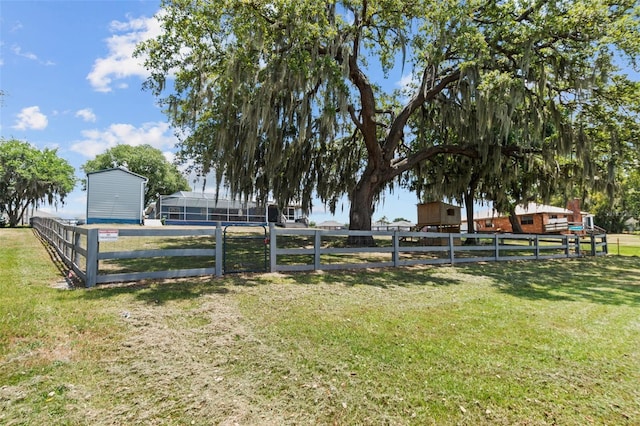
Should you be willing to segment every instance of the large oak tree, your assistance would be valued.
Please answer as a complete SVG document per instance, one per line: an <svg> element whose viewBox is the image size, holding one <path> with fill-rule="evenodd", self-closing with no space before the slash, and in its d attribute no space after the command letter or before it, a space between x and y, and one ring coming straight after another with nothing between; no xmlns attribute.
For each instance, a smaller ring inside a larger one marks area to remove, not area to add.
<svg viewBox="0 0 640 426"><path fill-rule="evenodd" d="M370 230L373 212L380 195L403 176L438 155L463 155L497 171L504 156L519 157L541 152L578 153L571 112L592 97L592 91L615 71L614 54L636 59L639 35L638 3L634 0L603 1L599 0L534 1L378 0L322 1L298 0L239 0L233 1L165 0L158 15L163 33L139 46L136 54L144 55L151 75L146 84L161 100L173 124L184 132L179 155L194 162L203 174L214 169L219 182L225 182L233 194L256 195L263 200L271 194L283 205L296 199L309 209L315 194L333 210L339 197L347 193L350 201L350 229ZM399 68L414 78L402 89L390 87L389 74ZM546 133L550 126L556 130L550 139Z"/></svg>
<svg viewBox="0 0 640 426"><path fill-rule="evenodd" d="M76 183L75 170L67 161L59 157L56 150L46 148L41 151L27 142L14 139L7 140L3 139L0 142L0 214L7 214L10 227L17 226L29 206L36 207L45 202L53 205L64 204L65 197L72 191Z"/></svg>

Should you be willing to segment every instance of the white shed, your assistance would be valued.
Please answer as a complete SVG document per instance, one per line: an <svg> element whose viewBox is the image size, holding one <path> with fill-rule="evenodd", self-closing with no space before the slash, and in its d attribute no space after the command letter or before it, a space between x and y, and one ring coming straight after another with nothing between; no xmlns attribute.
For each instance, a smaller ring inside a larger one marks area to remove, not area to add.
<svg viewBox="0 0 640 426"><path fill-rule="evenodd" d="M145 189L148 179L124 168L120 167L92 172L87 174L87 224L112 223L143 224L144 197Z"/></svg>

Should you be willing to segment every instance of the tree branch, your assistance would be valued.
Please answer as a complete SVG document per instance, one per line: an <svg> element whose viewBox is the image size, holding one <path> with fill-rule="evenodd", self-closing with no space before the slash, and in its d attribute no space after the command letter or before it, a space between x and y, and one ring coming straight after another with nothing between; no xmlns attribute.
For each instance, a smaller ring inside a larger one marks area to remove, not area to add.
<svg viewBox="0 0 640 426"><path fill-rule="evenodd" d="M366 148L371 159L372 166L380 162L382 156L381 148L377 142L376 133L376 124L374 118L376 109L373 89L367 78L358 65L359 44L360 40L359 33L359 29L361 21L359 16L355 13L354 24L356 31L356 35L353 42L353 51L349 56L349 77L352 82L357 88L360 94L361 104L361 119L359 127L357 121L353 121L361 131ZM367 2L365 1L363 7L363 14L366 13ZM354 114L352 114L352 119L354 118Z"/></svg>
<svg viewBox="0 0 640 426"><path fill-rule="evenodd" d="M435 98L435 96L450 84L458 80L460 76L460 69L453 70L447 75L446 75L436 83L435 80L435 71L433 66L431 67L426 67L423 73L422 81L420 87L415 95L407 104L393 122L386 140L383 144L385 155L389 161L393 156L395 151L402 139L403 135L403 131L409 118L415 110L422 106L426 102Z"/></svg>

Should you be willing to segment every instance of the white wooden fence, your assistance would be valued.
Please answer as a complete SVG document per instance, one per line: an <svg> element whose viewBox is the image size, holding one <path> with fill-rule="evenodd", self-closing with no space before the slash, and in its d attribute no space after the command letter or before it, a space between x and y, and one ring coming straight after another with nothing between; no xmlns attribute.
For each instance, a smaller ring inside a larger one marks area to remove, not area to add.
<svg viewBox="0 0 640 426"><path fill-rule="evenodd" d="M283 229L272 227L270 231L270 270L275 272L387 267L438 264L456 264L470 262L493 261L528 260L581 257L587 255L597 256L607 254L606 234L581 236L575 235L485 234L447 234L428 232L394 231L358 231L302 229ZM335 244L336 240L346 241L350 235L374 239L375 245L371 247L351 247ZM286 238L297 237L296 241L298 248L286 243ZM298 263L290 260L297 257Z"/></svg>
<svg viewBox="0 0 640 426"><path fill-rule="evenodd" d="M88 228L66 225L54 219L42 218L33 218L32 225L41 236L54 247L64 263L89 287L102 283L133 281L148 279L161 279L211 275L222 276L222 230L220 226L212 228L180 228L176 229L150 228L117 228L116 226L107 228ZM100 262L117 259L145 259L170 257L200 257L214 260L216 266L210 267L174 269L136 272L112 273L99 267ZM190 248L186 247L169 249L144 249L113 251L101 250L101 246L113 239L120 237L150 237L159 238L201 236L210 238L210 248Z"/></svg>
<svg viewBox="0 0 640 426"><path fill-rule="evenodd" d="M573 235L474 234L450 234L402 231L361 231L279 228L271 225L268 239L259 239L258 244L268 244L268 271L275 272L391 267L437 264L456 264L468 262L548 259L606 255L608 251L606 235L577 236ZM103 283L213 275L219 277L224 275L224 256L234 255L224 253L223 227L136 228L126 227L91 228L68 225L54 219L35 217L32 223L34 228L57 252L67 267L89 287ZM177 241L172 248L145 248L145 242L137 248L109 246L111 240L123 238L146 240L158 238L164 242L175 237ZM105 267L105 263L139 261L138 271L121 272ZM349 237L363 237L372 239L375 245L370 247L351 247L347 244ZM179 242L182 237L197 237L203 241L194 246ZM185 258L182 267L177 269L175 258ZM210 266L192 267L191 262L200 261Z"/></svg>

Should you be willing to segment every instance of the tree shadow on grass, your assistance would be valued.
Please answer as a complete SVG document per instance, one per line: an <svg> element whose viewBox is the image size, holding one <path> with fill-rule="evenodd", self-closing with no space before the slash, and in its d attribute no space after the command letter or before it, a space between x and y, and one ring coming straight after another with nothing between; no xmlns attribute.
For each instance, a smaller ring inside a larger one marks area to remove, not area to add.
<svg viewBox="0 0 640 426"><path fill-rule="evenodd" d="M100 285L94 288L83 291L82 298L88 300L107 299L117 297L124 294L131 295L137 300L152 304L162 305L167 302L175 300L185 300L196 299L205 295L212 294L225 295L232 292L232 280L227 279L221 280L209 277L197 277L193 278L164 280L146 280L137 282L123 283L111 285Z"/></svg>
<svg viewBox="0 0 640 426"><path fill-rule="evenodd" d="M332 284L350 287L364 285L386 289L394 287L427 286L446 286L473 283L473 277L487 277L501 292L517 297L534 300L571 301L587 301L604 304L640 306L640 257L607 256L607 257L534 261L496 262L458 265L454 267L455 274L439 273L440 267L420 267L369 269L358 269L323 272L303 272L280 274L248 274L228 275L223 278L207 277L165 280L154 280L116 285L102 285L83 294L83 298L94 299L115 297L122 294L134 294L135 298L148 303L161 304L171 300L184 300L193 299L209 294L231 294L234 287L243 287L267 285L280 281L300 285Z"/></svg>
<svg viewBox="0 0 640 426"><path fill-rule="evenodd" d="M377 287L384 289L400 286L404 287L413 286L434 286L457 285L464 281L455 278L433 275L433 271L438 271L437 266L427 268L396 268L374 269L359 269L311 272L305 272L282 274L287 281L302 285L335 284L350 287L361 285ZM251 280L259 285L271 283L273 279L267 276L256 276Z"/></svg>
<svg viewBox="0 0 640 426"><path fill-rule="evenodd" d="M606 257L548 261L522 261L499 264L494 263L486 264L466 265L458 268L469 274L486 276L491 278L500 291L513 296L534 300L585 301L604 304L619 305L640 306L640 257L627 257L611 256Z"/></svg>

